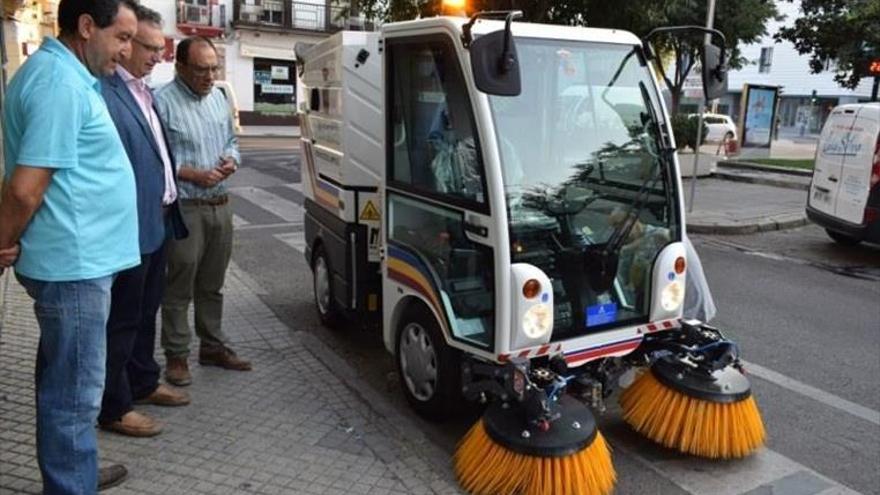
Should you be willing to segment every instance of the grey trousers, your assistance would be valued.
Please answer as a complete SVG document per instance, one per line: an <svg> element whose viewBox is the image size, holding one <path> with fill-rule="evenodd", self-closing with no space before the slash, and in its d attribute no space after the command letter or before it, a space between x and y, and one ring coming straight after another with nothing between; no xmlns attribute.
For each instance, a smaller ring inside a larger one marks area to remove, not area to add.
<svg viewBox="0 0 880 495"><path fill-rule="evenodd" d="M162 321L161 344L167 357L187 357L192 336L188 319L189 304L194 303L195 331L203 348L223 346L228 340L221 328L223 301L222 289L232 250L232 209L229 203L217 206L189 204L181 201L181 211L189 232L188 238L169 241L167 278L162 306Z"/></svg>

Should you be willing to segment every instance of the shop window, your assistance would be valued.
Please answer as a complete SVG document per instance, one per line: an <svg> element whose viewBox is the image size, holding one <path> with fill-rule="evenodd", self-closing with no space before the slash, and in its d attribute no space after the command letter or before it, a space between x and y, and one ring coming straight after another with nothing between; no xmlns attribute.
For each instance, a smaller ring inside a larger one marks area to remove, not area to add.
<svg viewBox="0 0 880 495"><path fill-rule="evenodd" d="M282 117L293 117L296 112L296 81L295 64L289 61L255 58L254 63L254 111L265 116Z"/></svg>

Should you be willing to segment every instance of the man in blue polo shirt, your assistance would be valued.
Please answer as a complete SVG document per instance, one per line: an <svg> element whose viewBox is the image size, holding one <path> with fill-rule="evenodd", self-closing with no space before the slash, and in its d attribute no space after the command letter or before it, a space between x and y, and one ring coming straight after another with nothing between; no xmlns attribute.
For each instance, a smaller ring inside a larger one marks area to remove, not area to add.
<svg viewBox="0 0 880 495"><path fill-rule="evenodd" d="M32 298L41 333L36 367L37 453L45 494L93 494L99 486L97 441L95 427L103 390L106 354L106 330L112 282L116 273L140 263L134 175L125 151L101 95L98 77L113 74L118 62L128 56L137 26L133 0L60 0L58 17L60 38L47 38L38 52L29 58L11 81L3 114L6 176L0 211L0 269L14 263L16 276ZM124 467L114 466L101 472L105 485L125 477Z"/></svg>

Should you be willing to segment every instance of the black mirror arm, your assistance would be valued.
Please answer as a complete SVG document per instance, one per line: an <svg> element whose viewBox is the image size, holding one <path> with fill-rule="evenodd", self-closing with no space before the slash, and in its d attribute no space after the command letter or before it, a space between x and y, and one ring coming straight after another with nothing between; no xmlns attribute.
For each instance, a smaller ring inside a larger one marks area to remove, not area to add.
<svg viewBox="0 0 880 495"><path fill-rule="evenodd" d="M643 44L646 49L646 55L650 58L654 57L653 51L650 47L650 42L653 37L659 34L665 33L685 31L699 31L710 35L717 36L721 42L721 46L720 65L724 66L726 59L726 38L721 31L703 26L691 25L682 26L662 27L651 30L642 40Z"/></svg>
<svg viewBox="0 0 880 495"><path fill-rule="evenodd" d="M472 15L467 23L462 26L462 42L465 48L469 47L473 40L472 29L477 20L481 18L506 18L506 34L509 34L510 30L510 24L513 19L521 18L523 15L522 11L518 10L512 11L484 11L478 12ZM505 47L507 44L507 37L505 40Z"/></svg>

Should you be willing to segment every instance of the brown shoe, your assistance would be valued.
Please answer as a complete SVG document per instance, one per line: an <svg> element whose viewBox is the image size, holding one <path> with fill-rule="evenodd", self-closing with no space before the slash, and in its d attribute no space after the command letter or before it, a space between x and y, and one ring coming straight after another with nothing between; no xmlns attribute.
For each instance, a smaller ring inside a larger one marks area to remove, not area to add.
<svg viewBox="0 0 880 495"><path fill-rule="evenodd" d="M190 404L190 396L185 392L163 384L159 384L157 388L149 395L135 401L136 404L149 404L161 406L182 406Z"/></svg>
<svg viewBox="0 0 880 495"><path fill-rule="evenodd" d="M133 411L129 411L118 420L106 424L102 424L100 428L110 431L133 437L151 437L160 434L163 427L158 421L144 414Z"/></svg>
<svg viewBox="0 0 880 495"><path fill-rule="evenodd" d="M191 384L192 378L188 368L188 365L186 357L168 357L166 365L165 378L167 382L177 386L186 386Z"/></svg>
<svg viewBox="0 0 880 495"><path fill-rule="evenodd" d="M204 366L216 366L231 370L248 371L252 369L251 362L238 358L232 350L224 346L220 346L215 348L200 348L199 359L199 363Z"/></svg>
<svg viewBox="0 0 880 495"><path fill-rule="evenodd" d="M98 475L98 491L102 491L116 486L122 483L127 477L128 472L124 465L119 464L115 464L105 467L100 467Z"/></svg>

